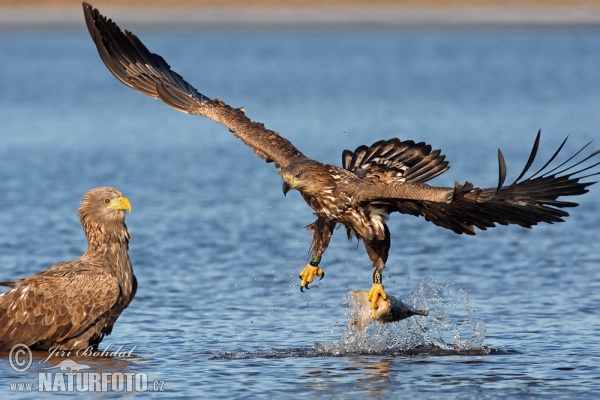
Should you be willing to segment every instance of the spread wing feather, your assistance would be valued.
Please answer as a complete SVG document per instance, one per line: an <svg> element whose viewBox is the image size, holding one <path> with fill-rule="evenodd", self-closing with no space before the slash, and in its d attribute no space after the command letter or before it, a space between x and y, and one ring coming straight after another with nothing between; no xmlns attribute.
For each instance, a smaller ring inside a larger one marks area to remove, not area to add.
<svg viewBox="0 0 600 400"><path fill-rule="evenodd" d="M9 349L18 342L31 346L46 340L58 343L66 339L73 338L84 332L113 307L121 293L117 279L94 269L87 271L79 260L59 264L39 274L12 282L3 282L2 285L12 287L0 296L0 349ZM98 327L99 333L106 327Z"/></svg>
<svg viewBox="0 0 600 400"><path fill-rule="evenodd" d="M114 76L125 85L148 96L160 99L169 106L179 111L209 118L229 128L232 133L246 144L254 149L256 154L268 162L274 162L279 169L288 165L297 157L303 157L302 153L289 141L275 132L265 128L263 124L254 122L245 116L244 110L231 107L217 99L212 100L200 93L177 73L172 71L168 63L160 56L149 51L137 36L126 30L124 34L116 23L102 15L89 4L84 3L83 7L87 27L105 65Z"/></svg>
<svg viewBox="0 0 600 400"><path fill-rule="evenodd" d="M519 176L510 186L504 186L506 167L502 153L499 152L499 181L496 188L480 189L467 182L452 188L435 188L423 183L445 172L450 167L438 150L432 151L429 145L396 139L377 142L370 147L361 146L353 152L345 150L342 157L344 168L372 184L358 194L356 202L375 205L393 211L425 217L429 221L459 233L475 234L474 227L485 229L501 224L517 224L528 228L540 222L558 222L569 214L560 208L576 206L576 203L557 200L562 196L571 196L585 193L592 182L579 182L584 177L576 175L599 164L574 172L574 167L599 153L594 153L578 163L568 165L577 154L549 172L545 170L562 149L564 142L545 166L528 178L522 180L534 161L539 143L539 133L527 164ZM84 12L87 25L102 60L115 77L127 86L151 97L160 99L169 106L180 111L209 118L229 128L232 133L253 148L257 155L280 168L287 167L295 158L304 158L301 152L285 138L246 117L243 109L232 108L219 100L212 100L200 93L175 72L162 57L150 52L134 34L122 31L114 22L108 20L88 4L84 3ZM560 172L553 172L566 165Z"/></svg>
<svg viewBox="0 0 600 400"><path fill-rule="evenodd" d="M359 147L355 151L345 150L342 155L342 161L343 167L361 178L374 183L383 183L388 184L400 182L409 182L420 183L425 182L438 176L450 168L444 156L438 150L432 151L431 146L421 142L416 144L413 140L402 141L395 138L390 140L382 140L374 143L368 147L364 145Z"/></svg>
<svg viewBox="0 0 600 400"><path fill-rule="evenodd" d="M558 200L561 196L576 196L588 192L587 187L596 182L580 182L580 180L600 173L593 173L582 176L581 174L600 164L600 161L576 171L576 168L600 153L597 151L577 162L569 164L587 145L558 166L546 171L551 162L555 159L564 145L564 141L547 163L535 173L526 179L522 179L534 162L539 144L540 136L539 131L530 157L518 178L511 185L503 186L507 169L501 152L499 150L499 181L497 187L484 189L476 188L468 182L462 185L456 184L450 201L432 201L425 196L435 196L441 188L436 188L425 185L418 185L423 192L417 196L409 197L403 196L403 183L387 185L373 185L366 196L361 196L359 201L384 207L390 212L396 211L402 213L424 217L435 224L452 230L457 233L475 234L474 228L485 229L501 225L515 224L529 228L541 222L553 223L560 222L569 215L563 208L578 206L573 202ZM419 196L423 200L414 199ZM558 172L554 171L564 168Z"/></svg>

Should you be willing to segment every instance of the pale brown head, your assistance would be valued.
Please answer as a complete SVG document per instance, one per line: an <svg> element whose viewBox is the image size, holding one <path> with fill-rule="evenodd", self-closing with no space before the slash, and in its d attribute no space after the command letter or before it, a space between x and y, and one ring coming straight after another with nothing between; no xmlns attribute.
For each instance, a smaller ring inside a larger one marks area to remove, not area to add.
<svg viewBox="0 0 600 400"><path fill-rule="evenodd" d="M125 218L125 211L128 210L131 212L131 205L129 199L122 196L121 192L114 188L110 187L99 187L89 191L83 196L78 213L81 222L84 227L89 226L104 226L123 225Z"/></svg>

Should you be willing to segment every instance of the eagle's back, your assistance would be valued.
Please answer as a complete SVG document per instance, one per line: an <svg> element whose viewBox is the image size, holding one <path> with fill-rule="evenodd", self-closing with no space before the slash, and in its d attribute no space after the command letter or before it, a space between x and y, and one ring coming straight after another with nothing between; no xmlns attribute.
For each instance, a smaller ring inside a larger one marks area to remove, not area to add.
<svg viewBox="0 0 600 400"><path fill-rule="evenodd" d="M109 334L116 319L132 300L137 288L136 277L131 274L130 282L120 282L118 278L92 263L81 260L76 260L58 264L35 275L12 282L2 283L12 288L0 295L0 350L7 350L19 342L34 348L48 348L56 346L63 348L82 348L97 345L105 334Z"/></svg>

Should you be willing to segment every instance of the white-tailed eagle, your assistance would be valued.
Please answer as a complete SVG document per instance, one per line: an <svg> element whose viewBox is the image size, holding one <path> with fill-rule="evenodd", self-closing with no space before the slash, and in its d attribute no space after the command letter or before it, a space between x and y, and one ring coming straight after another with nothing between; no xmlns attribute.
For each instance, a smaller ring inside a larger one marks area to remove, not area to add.
<svg viewBox="0 0 600 400"><path fill-rule="evenodd" d="M317 215L317 220L308 226L313 232L311 261L300 273L301 289L307 288L316 276L325 276L319 264L336 226L341 223L346 229L350 238L354 236L363 241L373 265L373 284L369 293L372 308L376 307L378 297L386 298L381 279L390 246L390 233L386 224L389 213L397 212L423 217L428 221L458 233L475 234L475 228L486 229L497 225L517 224L528 228L540 222L559 222L569 214L560 208L577 206L576 203L556 200L562 196L582 195L592 182L580 182L574 167L580 163L572 163L560 171L542 169L528 178L522 179L533 161L539 144L539 133L527 164L518 179L510 185L504 185L506 169L503 157L499 151L500 180L496 188L478 189L468 182L450 187L433 187L424 183L446 171L449 167L444 155L424 143L395 139L378 141L370 146L360 146L354 151L345 150L342 155L342 168L322 163L307 157L288 140L247 117L243 108L234 108L217 99L213 100L200 93L171 68L162 57L149 51L136 35L121 28L84 2L84 12L87 26L101 58L112 74L125 85L150 97L157 98L178 111L206 117L223 125L254 150L259 157L274 163L283 179L283 193L295 188Z"/></svg>
<svg viewBox="0 0 600 400"><path fill-rule="evenodd" d="M128 254L130 234L125 224L125 210L131 211L130 201L114 188L100 187L89 191L83 198L78 212L88 243L88 249L79 259L60 263L34 275L11 282L0 282L0 285L11 287L8 291L0 294L0 350L8 350L17 344L24 344L33 349L47 349L55 347L65 350L80 349L91 347L96 348L105 335L110 334L114 324L121 313L132 301L136 293L137 285Z"/></svg>

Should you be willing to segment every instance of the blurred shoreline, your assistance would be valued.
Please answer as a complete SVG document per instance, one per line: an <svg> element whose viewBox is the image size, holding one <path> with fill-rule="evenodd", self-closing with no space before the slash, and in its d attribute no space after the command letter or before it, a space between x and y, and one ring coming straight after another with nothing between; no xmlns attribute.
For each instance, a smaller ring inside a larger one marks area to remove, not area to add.
<svg viewBox="0 0 600 400"><path fill-rule="evenodd" d="M352 28L482 27L539 26L600 26L600 1L583 2L575 5L565 5L566 1L526 1L521 4L511 3L506 5L480 0L458 2L428 1L419 6L412 2L374 1L351 1L349 6L339 1L324 2L322 6L308 0L291 1L292 5L275 4L266 0L254 2L230 1L222 2L223 6L216 6L210 1L176 1L166 7L163 1L150 1L148 5L140 5L135 0L121 2L107 1L91 2L104 14L130 29L150 28L160 29L288 29L319 28L323 29ZM10 0L0 0L0 30L80 29L84 25L81 3L66 0L26 1L14 6Z"/></svg>

